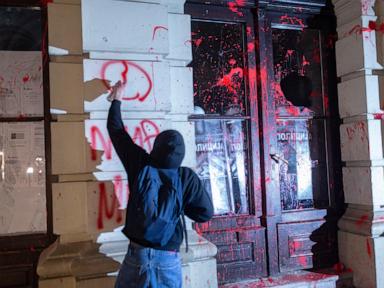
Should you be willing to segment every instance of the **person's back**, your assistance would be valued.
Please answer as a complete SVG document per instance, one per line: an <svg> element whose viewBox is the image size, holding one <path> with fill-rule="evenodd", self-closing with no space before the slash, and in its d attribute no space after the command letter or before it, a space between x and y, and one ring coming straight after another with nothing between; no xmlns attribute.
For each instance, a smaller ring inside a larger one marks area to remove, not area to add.
<svg viewBox="0 0 384 288"><path fill-rule="evenodd" d="M114 86L110 97L112 101L108 117L107 128L114 147L122 162L127 173L130 192L126 217L126 224L122 232L131 240L128 251L120 270L116 283L116 288L136 287L182 287L181 266L179 251L183 238L183 225L180 217L183 213L196 222L206 222L213 216L213 208L211 198L205 190L198 177L190 168L180 166L185 154L185 147L182 135L175 130L167 130L162 132L156 137L153 148L150 154L136 144L125 130L121 117L120 82ZM162 228L158 219L159 214L169 223L169 228ZM153 232L163 229L160 236ZM160 182L151 186L146 184ZM168 239L164 238L168 232ZM171 209L175 213L170 213Z"/></svg>

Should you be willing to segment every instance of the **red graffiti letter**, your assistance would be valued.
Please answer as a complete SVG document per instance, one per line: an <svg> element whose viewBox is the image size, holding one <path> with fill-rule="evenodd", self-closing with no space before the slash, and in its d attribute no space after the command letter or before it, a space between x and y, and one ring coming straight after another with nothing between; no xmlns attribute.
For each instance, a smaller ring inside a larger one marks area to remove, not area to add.
<svg viewBox="0 0 384 288"><path fill-rule="evenodd" d="M122 221L122 214L120 210L118 210L117 198L116 197L114 193L112 197L112 201L111 205L109 205L105 186L105 183L99 183L99 206L98 217L97 221L98 229L103 229L104 227L103 218L104 220L104 214L107 219L112 219L115 214L116 214L116 222L119 223Z"/></svg>
<svg viewBox="0 0 384 288"><path fill-rule="evenodd" d="M96 147L96 136L98 136L100 140L102 145L102 149L105 153L106 159L110 160L112 157L112 144L110 139L105 139L99 128L96 126L92 126L91 129L91 147L92 159L94 162L97 158Z"/></svg>

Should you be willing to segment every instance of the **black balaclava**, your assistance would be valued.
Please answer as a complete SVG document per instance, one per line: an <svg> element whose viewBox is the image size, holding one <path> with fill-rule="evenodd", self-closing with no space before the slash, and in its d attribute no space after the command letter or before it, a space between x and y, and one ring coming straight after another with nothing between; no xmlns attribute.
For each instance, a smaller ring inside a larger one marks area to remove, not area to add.
<svg viewBox="0 0 384 288"><path fill-rule="evenodd" d="M183 137L178 131L174 130L166 130L157 135L155 139L153 148L150 155L156 165L160 168L169 169L176 168L180 167L181 164L185 155L185 146Z"/></svg>

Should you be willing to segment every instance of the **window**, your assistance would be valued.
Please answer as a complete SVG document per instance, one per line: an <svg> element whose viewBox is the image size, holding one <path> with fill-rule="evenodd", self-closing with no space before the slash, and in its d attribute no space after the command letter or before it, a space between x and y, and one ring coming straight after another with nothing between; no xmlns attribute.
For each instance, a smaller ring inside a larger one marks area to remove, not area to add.
<svg viewBox="0 0 384 288"><path fill-rule="evenodd" d="M240 23L207 21L201 20L192 20L193 63L194 95L195 114L191 118L195 121L197 164L197 173L212 196L215 215L232 214L249 214L248 192L249 141L248 137L249 121L248 110L246 98L246 68L245 57L246 51L245 44L245 25Z"/></svg>
<svg viewBox="0 0 384 288"><path fill-rule="evenodd" d="M34 7L0 7L0 170L0 236L24 233L45 233L47 229L46 204L45 133L44 122L43 77L41 18L41 9Z"/></svg>

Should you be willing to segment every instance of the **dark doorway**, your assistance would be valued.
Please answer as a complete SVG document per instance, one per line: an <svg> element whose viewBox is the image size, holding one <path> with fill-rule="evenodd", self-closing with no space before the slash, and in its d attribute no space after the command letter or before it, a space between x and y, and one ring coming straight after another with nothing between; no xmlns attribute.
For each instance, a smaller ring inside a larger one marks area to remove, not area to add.
<svg viewBox="0 0 384 288"><path fill-rule="evenodd" d="M324 1L305 1L301 4L288 4L283 1L264 1L255 5L249 2L217 1L205 5L200 1L192 1L186 4L186 12L192 16L192 31L194 83L195 115L191 116L196 128L197 171L213 198L216 216L208 225L196 226L197 231L219 247L217 259L219 284L279 274L297 270L327 267L337 262L336 223L342 209L342 194L340 182L340 157L337 128L339 123L337 111L336 78L334 69L333 30L334 17L331 10L325 11Z"/></svg>

